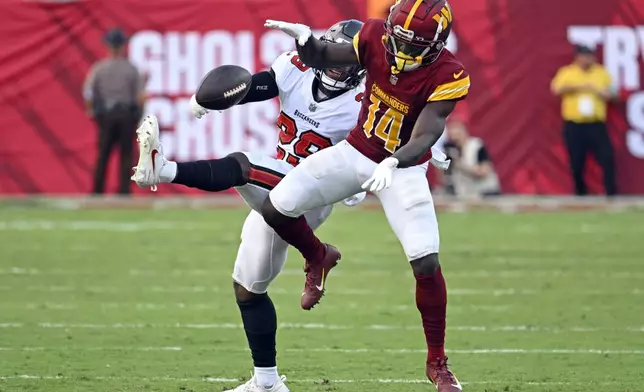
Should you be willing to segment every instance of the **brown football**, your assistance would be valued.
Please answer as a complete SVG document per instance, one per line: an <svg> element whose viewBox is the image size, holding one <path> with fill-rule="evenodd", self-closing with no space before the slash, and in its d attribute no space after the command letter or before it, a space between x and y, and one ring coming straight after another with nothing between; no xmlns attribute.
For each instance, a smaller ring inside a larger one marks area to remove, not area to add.
<svg viewBox="0 0 644 392"><path fill-rule="evenodd" d="M242 67L234 65L223 65L212 70L205 75L200 83L196 93L196 100L198 104L208 109L215 110L225 110L239 103L246 95L250 89L252 76L250 72Z"/></svg>

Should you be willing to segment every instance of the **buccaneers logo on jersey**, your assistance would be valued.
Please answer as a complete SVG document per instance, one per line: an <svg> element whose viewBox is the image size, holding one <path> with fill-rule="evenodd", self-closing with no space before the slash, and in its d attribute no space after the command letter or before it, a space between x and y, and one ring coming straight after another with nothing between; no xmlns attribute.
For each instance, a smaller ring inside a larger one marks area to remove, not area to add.
<svg viewBox="0 0 644 392"><path fill-rule="evenodd" d="M392 69L393 74L403 71L411 71L436 60L444 48L452 26L453 16L451 8L447 0L400 0L391 7L389 15L385 22L385 33L383 40Z"/></svg>

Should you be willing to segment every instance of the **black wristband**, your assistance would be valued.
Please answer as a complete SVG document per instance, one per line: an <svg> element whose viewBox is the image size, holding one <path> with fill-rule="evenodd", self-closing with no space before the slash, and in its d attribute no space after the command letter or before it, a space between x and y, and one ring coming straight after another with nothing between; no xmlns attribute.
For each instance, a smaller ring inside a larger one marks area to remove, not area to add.
<svg viewBox="0 0 644 392"><path fill-rule="evenodd" d="M251 102L258 102L268 100L277 97L279 94L279 90L274 75L271 71L264 71L252 75L251 88L245 97L241 100L239 104L243 104Z"/></svg>

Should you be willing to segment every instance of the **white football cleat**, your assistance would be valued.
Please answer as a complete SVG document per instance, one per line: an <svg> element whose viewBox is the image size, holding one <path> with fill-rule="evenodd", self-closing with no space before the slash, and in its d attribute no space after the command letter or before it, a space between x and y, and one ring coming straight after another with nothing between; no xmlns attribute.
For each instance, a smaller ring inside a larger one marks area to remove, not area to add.
<svg viewBox="0 0 644 392"><path fill-rule="evenodd" d="M285 386L286 376L281 376L276 383L269 390L257 384L255 375L247 382L239 386L234 389L223 391L226 392L289 392L289 389Z"/></svg>
<svg viewBox="0 0 644 392"><path fill-rule="evenodd" d="M160 172L163 166L167 164L167 159L163 156L159 139L159 130L157 118L153 115L149 115L144 118L140 126L136 131L139 150L139 158L137 166L133 168L134 172L131 178L140 188L151 187L151 191L157 191L157 185L161 182L160 177Z"/></svg>

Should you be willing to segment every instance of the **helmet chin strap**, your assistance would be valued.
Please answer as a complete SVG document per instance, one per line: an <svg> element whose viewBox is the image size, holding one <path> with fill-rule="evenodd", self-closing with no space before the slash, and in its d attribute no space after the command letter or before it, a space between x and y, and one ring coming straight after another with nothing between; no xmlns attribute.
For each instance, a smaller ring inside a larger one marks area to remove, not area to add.
<svg viewBox="0 0 644 392"><path fill-rule="evenodd" d="M346 83L337 81L329 77L323 72L321 74L321 80L323 88L327 90L335 92L335 91L344 90L347 88Z"/></svg>
<svg viewBox="0 0 644 392"><path fill-rule="evenodd" d="M318 87L315 92L315 97L317 101L320 101L328 99L329 95L324 89L325 88L320 85L318 85Z"/></svg>
<svg viewBox="0 0 644 392"><path fill-rule="evenodd" d="M333 79L321 72L321 75L315 80L316 88L314 93L317 101L323 101L337 96L347 90L346 83L342 82L337 82Z"/></svg>

